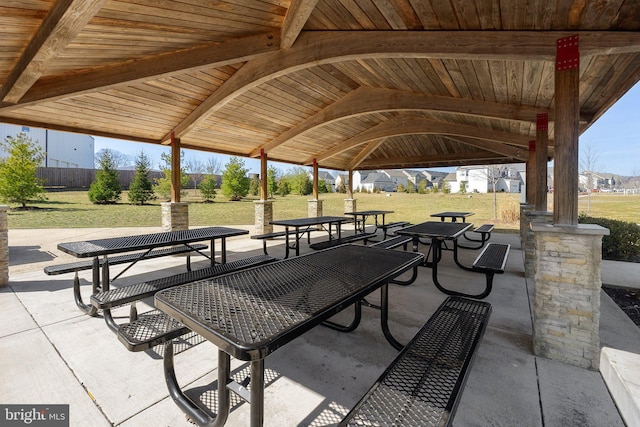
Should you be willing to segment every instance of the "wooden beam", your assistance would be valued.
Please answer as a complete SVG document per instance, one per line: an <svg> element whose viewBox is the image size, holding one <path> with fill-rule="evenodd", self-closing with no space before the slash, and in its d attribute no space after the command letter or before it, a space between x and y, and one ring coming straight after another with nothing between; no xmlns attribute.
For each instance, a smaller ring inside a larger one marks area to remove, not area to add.
<svg viewBox="0 0 640 427"><path fill-rule="evenodd" d="M431 163L436 164L440 162L453 162L451 161L463 162L469 164L468 162L484 163L488 160L500 160L504 163L506 158L497 156L493 153L482 151L478 151L476 152L461 153L446 155L441 155L419 156L409 159L411 164ZM397 164L406 164L408 159L404 158L387 158L383 159L370 160L360 163L359 169L378 169L387 166Z"/></svg>
<svg viewBox="0 0 640 427"><path fill-rule="evenodd" d="M49 78L46 82L34 85L17 106L21 107L30 103L52 100L89 93L138 82L206 68L217 67L246 61L274 51L279 49L279 36L277 31L261 34L208 45L161 54L104 67L71 76L61 76L57 78Z"/></svg>
<svg viewBox="0 0 640 427"><path fill-rule="evenodd" d="M313 191L313 200L318 200L318 196L319 192L318 190L319 182L319 176L318 163L314 159L313 164L313 181L312 185Z"/></svg>
<svg viewBox="0 0 640 427"><path fill-rule="evenodd" d="M548 116L543 113L538 115L536 127L536 148L534 165L535 173L535 184L534 203L536 211L547 212L547 168L548 158L547 154L548 140Z"/></svg>
<svg viewBox="0 0 640 427"><path fill-rule="evenodd" d="M535 185L536 181L535 177L536 169L535 165L536 153L536 140L530 140L529 146L528 159L526 163L526 193L525 200L528 205L533 205L535 202L535 193L536 189Z"/></svg>
<svg viewBox="0 0 640 427"><path fill-rule="evenodd" d="M268 164L267 154L263 151L261 154L260 163L261 167L260 172L260 182L261 200L266 201L268 198L268 167L267 162Z"/></svg>
<svg viewBox="0 0 640 427"><path fill-rule="evenodd" d="M564 38L558 40L558 50L555 75L555 92L556 118L554 130L555 142L554 175L554 224L561 225L578 225L578 148L579 128L578 124L579 110L579 69L578 38L575 42L570 39Z"/></svg>
<svg viewBox="0 0 640 427"><path fill-rule="evenodd" d="M286 14L281 28L280 47L285 49L291 47L302 30L312 12L317 4L318 0L292 0Z"/></svg>
<svg viewBox="0 0 640 427"><path fill-rule="evenodd" d="M181 155L180 139L173 136L171 144L171 202L180 202L181 183L180 180L180 166L181 168L180 159Z"/></svg>
<svg viewBox="0 0 640 427"><path fill-rule="evenodd" d="M373 152L385 141L385 138L373 141L366 144L366 145L352 160L348 165L348 169L352 170L356 168Z"/></svg>
<svg viewBox="0 0 640 427"><path fill-rule="evenodd" d="M353 181L352 183L353 175L353 170L354 169L350 168L348 170L348 179L347 192L347 196L349 199L353 199Z"/></svg>
<svg viewBox="0 0 640 427"><path fill-rule="evenodd" d="M504 143L457 136L454 139L464 144L479 148L519 160L525 162L528 158L528 151L522 147L515 147Z"/></svg>
<svg viewBox="0 0 640 427"><path fill-rule="evenodd" d="M428 95L411 92L380 88L360 87L338 101L327 107L288 130L260 148L253 151L250 156L254 157L258 156L261 149L269 151L306 132L337 121L370 114L389 112L418 111L426 111L441 112L494 119L507 120L533 123L540 110L532 107L512 105L458 98Z"/></svg>
<svg viewBox="0 0 640 427"><path fill-rule="evenodd" d="M283 75L321 65L356 59L397 58L440 58L474 60L553 60L555 40L571 33L550 31L432 31L427 33L423 31L302 31L294 46L256 58L247 63L204 101L186 118L174 128L175 135L181 136L188 132L211 114L236 98L265 82ZM592 54L615 52L619 50L640 52L640 32L585 32L584 36L588 41L585 48ZM169 140L169 133L162 139Z"/></svg>
<svg viewBox="0 0 640 427"><path fill-rule="evenodd" d="M39 28L0 89L0 99L12 103L17 103L47 69L51 61L57 57L102 7L108 0L57 0L52 6Z"/></svg>
<svg viewBox="0 0 640 427"><path fill-rule="evenodd" d="M412 134L441 134L466 137L487 141L524 147L528 147L529 136L496 131L489 129L440 121L424 118L399 116L381 123L349 139L339 143L335 146L316 155L317 160L321 161L338 154L358 145L382 138ZM310 158L302 164L310 164L314 158Z"/></svg>

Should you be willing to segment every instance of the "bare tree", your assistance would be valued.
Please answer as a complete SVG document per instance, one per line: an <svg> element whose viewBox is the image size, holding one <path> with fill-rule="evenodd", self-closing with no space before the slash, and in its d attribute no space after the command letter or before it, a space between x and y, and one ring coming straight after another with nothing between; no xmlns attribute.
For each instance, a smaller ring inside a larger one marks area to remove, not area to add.
<svg viewBox="0 0 640 427"><path fill-rule="evenodd" d="M219 174L222 170L222 164L220 160L216 157L212 156L206 159L205 168L207 174Z"/></svg>
<svg viewBox="0 0 640 427"><path fill-rule="evenodd" d="M587 203L588 201L587 211L590 212L590 196L591 192L594 187L594 172L597 167L598 169L598 154L589 141L585 146L580 157L580 166L582 170L582 174L586 177L587 181L586 185L587 187Z"/></svg>
<svg viewBox="0 0 640 427"><path fill-rule="evenodd" d="M198 184L202 179L204 175L206 168L203 162L199 158L192 157L186 162L185 167L186 171L189 173L194 184L194 188L197 192Z"/></svg>
<svg viewBox="0 0 640 427"><path fill-rule="evenodd" d="M110 157L113 161L114 169L118 169L123 167L128 166L133 164L132 157L116 150L106 148L98 151L95 155L94 161L96 168L100 168L100 161L104 156L106 151L109 153Z"/></svg>

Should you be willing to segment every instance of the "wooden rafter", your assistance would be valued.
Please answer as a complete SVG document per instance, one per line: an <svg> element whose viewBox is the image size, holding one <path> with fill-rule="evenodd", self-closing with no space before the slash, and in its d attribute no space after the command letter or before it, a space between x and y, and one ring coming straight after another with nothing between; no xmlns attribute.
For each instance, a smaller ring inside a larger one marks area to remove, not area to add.
<svg viewBox="0 0 640 427"><path fill-rule="evenodd" d="M441 58L475 60L534 60L553 61L555 57L555 44L557 39L575 33L552 31L446 31L440 32L430 31L427 38L422 31L369 31L365 32L345 31L307 32L303 31L293 47L262 56L247 63L172 130L176 135L183 136L216 111L243 94L265 82L283 75L311 67L353 59L384 58ZM580 32L581 46L585 54L597 54L617 52L640 52L640 34L631 32ZM169 133L162 140L169 140Z"/></svg>
<svg viewBox="0 0 640 427"><path fill-rule="evenodd" d="M67 77L49 79L44 83L35 85L25 96L18 106L22 107L30 103L46 101L51 101L62 98L100 91L124 84L129 85L136 82L167 76L208 67L217 67L246 61L279 49L278 44L279 37L277 32L263 34L168 53L100 68L75 75L71 78Z"/></svg>
<svg viewBox="0 0 640 427"><path fill-rule="evenodd" d="M427 95L410 92L379 88L360 87L343 98L320 111L251 153L251 157L259 156L261 150L269 151L286 142L306 132L339 120L375 113L398 111L425 111L444 112L488 118L534 123L537 113L550 113L546 110L537 108L466 99Z"/></svg>
<svg viewBox="0 0 640 427"><path fill-rule="evenodd" d="M94 0L90 1L78 0L60 0L55 2L47 15L0 90L0 99L12 103L17 103L42 75L52 60L58 56L102 7L107 0Z"/></svg>
<svg viewBox="0 0 640 427"><path fill-rule="evenodd" d="M292 0L289 9L288 9L281 29L280 46L282 48L290 48L294 43L315 7L318 1L319 0Z"/></svg>
<svg viewBox="0 0 640 427"><path fill-rule="evenodd" d="M489 160L504 160L504 156L497 156L496 154L485 151L477 151L475 152L470 152L450 154L445 155L439 154L415 157L409 161L413 164L422 164L427 163L437 165L442 163L459 162L467 162L467 164L473 164L484 163ZM402 165L407 163L408 159L404 158L389 158L365 161L359 164L359 168L364 169L376 169L385 166L396 164Z"/></svg>
<svg viewBox="0 0 640 427"><path fill-rule="evenodd" d="M356 146L378 139L395 136L414 134L441 134L472 138L496 143L507 144L523 147L528 147L529 136L497 131L490 129L444 122L423 118L399 116L384 122L346 140L329 149L317 154L302 163L309 164L315 157L319 162Z"/></svg>
<svg viewBox="0 0 640 427"><path fill-rule="evenodd" d="M349 164L347 169L352 170L356 168L373 152L381 145L384 143L385 139L384 138L379 140L369 142L352 160Z"/></svg>

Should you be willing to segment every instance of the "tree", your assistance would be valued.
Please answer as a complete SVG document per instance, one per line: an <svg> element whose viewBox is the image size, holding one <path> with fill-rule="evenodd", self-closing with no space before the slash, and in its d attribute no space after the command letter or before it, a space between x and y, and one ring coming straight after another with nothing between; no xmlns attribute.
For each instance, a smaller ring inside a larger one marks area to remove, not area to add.
<svg viewBox="0 0 640 427"><path fill-rule="evenodd" d="M278 173L277 169L273 166L269 166L267 173L267 190L268 194L267 197L272 197L276 194L278 185Z"/></svg>
<svg viewBox="0 0 640 427"><path fill-rule="evenodd" d="M201 192L201 196L205 199L205 202L211 203L216 196L216 182L214 174L207 174L201 182L199 188Z"/></svg>
<svg viewBox="0 0 640 427"><path fill-rule="evenodd" d="M44 187L41 180L37 178L37 167L41 164L44 159L45 154L40 146L35 143L24 133L20 133L15 137L7 136L1 145L4 150L9 153L9 157L0 160L0 198L4 201L21 203L22 208L26 208L26 203L31 200L46 200Z"/></svg>
<svg viewBox="0 0 640 427"><path fill-rule="evenodd" d="M282 177L278 180L276 193L280 196L283 197L289 194L290 194L290 188L288 180L284 177Z"/></svg>
<svg viewBox="0 0 640 427"><path fill-rule="evenodd" d="M191 158L186 162L185 169L189 172L191 180L193 181L194 189L198 189L198 184L203 178L206 168L205 164L198 158Z"/></svg>
<svg viewBox="0 0 640 427"><path fill-rule="evenodd" d="M161 162L160 167L165 175L164 178L159 178L155 180L154 191L162 197L162 198L167 200L171 198L171 155L167 153L161 153ZM184 196L187 193L181 189L187 187L190 181L190 178L181 167L180 174L180 188L181 188L180 194ZM184 151L181 151L180 156L180 162L182 165L184 158Z"/></svg>
<svg viewBox="0 0 640 427"><path fill-rule="evenodd" d="M150 176L151 160L145 155L144 151L140 151L135 161L136 172L133 178L129 188L128 198L131 203L136 204L143 205L148 201L155 200L156 198Z"/></svg>
<svg viewBox="0 0 640 427"><path fill-rule="evenodd" d="M258 176L254 175L250 181L248 194L250 194L253 196L257 196L260 192L260 188L261 182Z"/></svg>
<svg viewBox="0 0 640 427"><path fill-rule="evenodd" d="M113 204L120 200L121 194L121 188L116 167L116 161L112 151L109 149L100 150L99 160L99 169L96 170L96 180L91 184L88 192L88 196L91 202L95 204Z"/></svg>
<svg viewBox="0 0 640 427"><path fill-rule="evenodd" d="M244 166L244 161L237 157L231 157L229 161L225 166L225 170L222 176L222 184L221 189L224 195L233 201L239 201L248 194L249 188L249 180L246 175L248 171Z"/></svg>
<svg viewBox="0 0 640 427"><path fill-rule="evenodd" d="M313 184L310 179L308 174L303 167L297 167L289 170L288 176L289 184L291 192L301 195L308 195L312 193L313 189Z"/></svg>
<svg viewBox="0 0 640 427"><path fill-rule="evenodd" d="M582 173L587 179L586 185L587 195L587 212L590 212L590 196L591 192L594 187L594 172L597 167L598 154L594 149L590 142L585 146L580 159L580 165L582 169Z"/></svg>
<svg viewBox="0 0 640 427"><path fill-rule="evenodd" d="M94 159L95 167L96 169L100 168L100 160L104 155L104 151L109 151L109 155L111 159L114 169L118 169L131 164L131 156L127 155L116 150L108 149L100 149L96 154Z"/></svg>

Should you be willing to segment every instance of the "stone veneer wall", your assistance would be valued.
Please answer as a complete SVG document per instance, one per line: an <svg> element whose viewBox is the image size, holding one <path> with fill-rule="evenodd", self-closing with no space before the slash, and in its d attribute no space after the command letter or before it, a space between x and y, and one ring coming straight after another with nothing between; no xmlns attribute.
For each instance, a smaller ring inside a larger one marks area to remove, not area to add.
<svg viewBox="0 0 640 427"><path fill-rule="evenodd" d="M600 345L599 332L602 249L602 237L610 233L608 229L595 225L564 226L532 223L531 227L535 235L534 342L534 353L538 355L588 369L598 370Z"/></svg>
<svg viewBox="0 0 640 427"><path fill-rule="evenodd" d="M0 205L0 287L8 286L9 282L9 256L8 233L8 227L7 212L10 206Z"/></svg>
<svg viewBox="0 0 640 427"><path fill-rule="evenodd" d="M170 231L185 230L189 229L188 203L184 202L161 202L162 220L162 231Z"/></svg>
<svg viewBox="0 0 640 427"><path fill-rule="evenodd" d="M530 226L532 223L545 224L551 224L553 221L553 212L545 212L535 211L531 209L526 209L521 212L520 222L524 225L522 246L524 259L525 277L529 279L534 277L535 269L535 242L534 233Z"/></svg>
<svg viewBox="0 0 640 427"><path fill-rule="evenodd" d="M265 234L273 232L273 225L270 223L273 219L273 200L260 200L254 202L255 211L254 224L254 234L257 235L261 234Z"/></svg>
<svg viewBox="0 0 640 427"><path fill-rule="evenodd" d="M355 212L357 211L356 207L357 203L356 204L357 200L355 199L349 198L351 199L344 199L344 211L345 213L350 212Z"/></svg>
<svg viewBox="0 0 640 427"><path fill-rule="evenodd" d="M312 199L308 201L308 218L324 216L323 215L323 201L318 199ZM322 225L318 225L316 230L322 230Z"/></svg>

